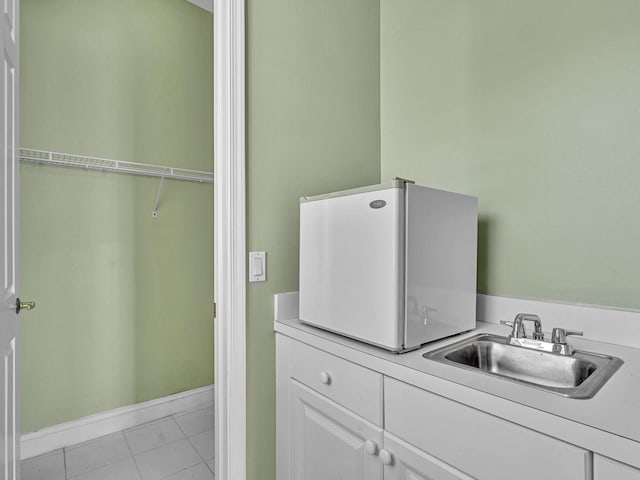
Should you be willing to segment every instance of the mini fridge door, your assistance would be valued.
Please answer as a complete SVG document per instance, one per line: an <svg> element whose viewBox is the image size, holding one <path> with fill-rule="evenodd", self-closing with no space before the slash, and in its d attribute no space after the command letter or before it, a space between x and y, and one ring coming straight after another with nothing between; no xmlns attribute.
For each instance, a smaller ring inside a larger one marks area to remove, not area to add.
<svg viewBox="0 0 640 480"><path fill-rule="evenodd" d="M406 224L406 309L405 348L413 348L422 344L475 328L476 324L476 268L477 246L477 198L416 185L407 185Z"/></svg>
<svg viewBox="0 0 640 480"><path fill-rule="evenodd" d="M404 303L404 188L379 188L371 190L340 193L300 202L300 319L310 324L392 350L403 349Z"/></svg>

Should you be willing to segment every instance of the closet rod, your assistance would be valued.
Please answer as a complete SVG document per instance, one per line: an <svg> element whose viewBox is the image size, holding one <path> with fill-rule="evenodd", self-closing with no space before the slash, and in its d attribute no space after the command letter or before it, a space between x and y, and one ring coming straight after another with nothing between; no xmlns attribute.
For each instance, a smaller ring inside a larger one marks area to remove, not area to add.
<svg viewBox="0 0 640 480"><path fill-rule="evenodd" d="M113 172L181 180L203 183L213 183L214 179L213 172L194 170L158 165L132 162L64 153L25 148L20 148L19 153L20 160L36 163L70 167Z"/></svg>

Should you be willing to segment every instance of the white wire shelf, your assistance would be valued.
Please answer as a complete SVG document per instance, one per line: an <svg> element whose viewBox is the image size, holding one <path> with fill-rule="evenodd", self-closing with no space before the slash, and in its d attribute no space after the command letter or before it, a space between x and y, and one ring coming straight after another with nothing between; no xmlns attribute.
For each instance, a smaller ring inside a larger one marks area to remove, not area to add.
<svg viewBox="0 0 640 480"><path fill-rule="evenodd" d="M20 160L29 162L86 169L130 174L171 179L209 183L214 183L214 173L210 172L158 165L117 160L64 153L26 148L20 148L19 153Z"/></svg>

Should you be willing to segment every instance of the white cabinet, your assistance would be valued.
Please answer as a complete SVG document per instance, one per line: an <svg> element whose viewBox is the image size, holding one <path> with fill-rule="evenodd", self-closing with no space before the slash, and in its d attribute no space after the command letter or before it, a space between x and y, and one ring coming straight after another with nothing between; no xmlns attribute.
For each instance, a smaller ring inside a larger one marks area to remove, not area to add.
<svg viewBox="0 0 640 480"><path fill-rule="evenodd" d="M400 381L294 339L277 334L277 480L509 480L536 480L542 477L538 466L543 465L544 471L564 480L591 480L594 463L591 452ZM640 473L627 466L599 458L595 463L595 480L640 480Z"/></svg>
<svg viewBox="0 0 640 480"><path fill-rule="evenodd" d="M383 464L377 459L382 441L382 429L372 424L298 383L292 379L291 389L292 401L291 434L291 478L302 480L383 480Z"/></svg>
<svg viewBox="0 0 640 480"><path fill-rule="evenodd" d="M594 456L594 480L640 480L640 470L630 466L600 455L596 454Z"/></svg>

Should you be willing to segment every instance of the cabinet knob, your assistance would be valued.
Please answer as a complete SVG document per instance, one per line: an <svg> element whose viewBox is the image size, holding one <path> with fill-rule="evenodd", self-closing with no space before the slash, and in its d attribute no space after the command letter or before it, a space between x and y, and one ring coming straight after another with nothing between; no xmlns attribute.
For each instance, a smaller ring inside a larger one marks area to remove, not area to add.
<svg viewBox="0 0 640 480"><path fill-rule="evenodd" d="M320 373L320 382L323 384L327 385L331 383L331 377L329 373L324 371Z"/></svg>
<svg viewBox="0 0 640 480"><path fill-rule="evenodd" d="M370 455L375 455L377 452L378 448L377 443L371 440L367 440L365 443L365 449L366 453Z"/></svg>
<svg viewBox="0 0 640 480"><path fill-rule="evenodd" d="M393 462L393 456L388 450L384 449L380 450L379 456L381 460L384 465L391 465Z"/></svg>

